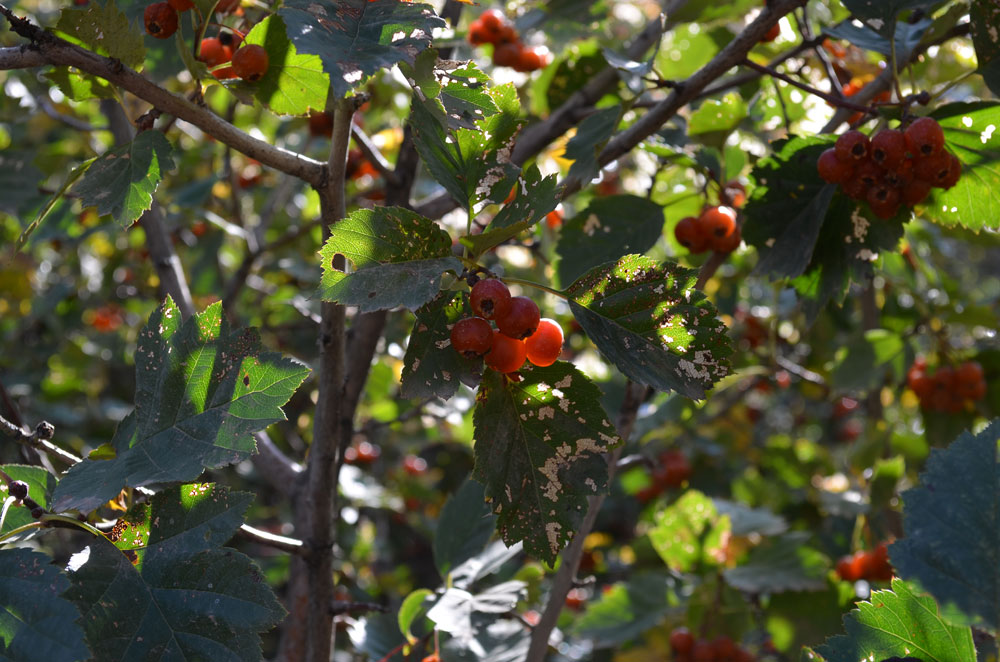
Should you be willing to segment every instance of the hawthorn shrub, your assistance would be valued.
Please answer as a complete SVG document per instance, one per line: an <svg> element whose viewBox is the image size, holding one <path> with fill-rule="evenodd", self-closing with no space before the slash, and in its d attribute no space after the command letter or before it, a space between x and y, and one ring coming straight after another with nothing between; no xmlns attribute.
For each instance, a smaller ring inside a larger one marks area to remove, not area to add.
<svg viewBox="0 0 1000 662"><path fill-rule="evenodd" d="M994 0L534 1L496 3L341 0L232 1L28 0L0 7L0 237L0 426L6 439L0 466L0 658L14 660L396 660L969 661L995 658L1000 615L998 521L1000 206L999 8Z"/></svg>

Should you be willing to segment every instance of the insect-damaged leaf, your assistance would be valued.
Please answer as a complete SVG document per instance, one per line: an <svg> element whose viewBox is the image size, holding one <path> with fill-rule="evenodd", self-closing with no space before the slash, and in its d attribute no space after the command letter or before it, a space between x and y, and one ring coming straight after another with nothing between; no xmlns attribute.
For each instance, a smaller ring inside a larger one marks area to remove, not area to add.
<svg viewBox="0 0 1000 662"><path fill-rule="evenodd" d="M459 320L472 314L470 308L463 303L463 297L457 293L446 291L416 311L416 316L405 354L400 389L400 394L407 398L437 397L448 400L457 392L460 381L474 387L479 382L483 363L481 358L467 359L450 347L450 328Z"/></svg>
<svg viewBox="0 0 1000 662"><path fill-rule="evenodd" d="M641 255L628 255L617 261L596 267L581 277L566 290L574 316L604 356L633 381L666 391L675 391L689 398L699 399L720 379L728 374L731 346L722 323L717 319L715 308L695 286L696 272L669 262L660 263Z"/></svg>
<svg viewBox="0 0 1000 662"><path fill-rule="evenodd" d="M433 28L446 25L428 5L387 0L288 0L278 12L285 23L288 36L300 54L315 54L321 57L336 96L343 97L352 89L364 83L368 77L382 70L390 69L399 62L412 63L416 54L429 46Z"/></svg>
<svg viewBox="0 0 1000 662"><path fill-rule="evenodd" d="M527 367L521 371L521 381L515 382L492 370L487 370L482 383L474 416L475 438L475 458L474 477L485 485L485 493L498 517L498 530L507 545L523 540L527 552L551 564L578 527L588 506L588 498L607 490L607 463L602 454L622 442L599 402L601 394L598 388L569 363L557 362L550 367Z"/></svg>
<svg viewBox="0 0 1000 662"><path fill-rule="evenodd" d="M248 458L255 450L252 434L285 417L281 409L309 372L304 365L263 349L256 329L231 330L219 302L182 322L177 306L168 298L140 332L135 354L136 372L136 407L118 426L112 441L117 456L106 460L87 459L71 468L58 484L53 498L55 510L75 508L87 512L115 497L125 485L134 487L195 479L205 468L223 466Z"/></svg>
<svg viewBox="0 0 1000 662"><path fill-rule="evenodd" d="M432 221L405 209L394 207L357 210L336 225L321 252L323 271L319 292L322 299L359 307L362 313L400 306L415 310L432 299L439 293L442 272L449 271L461 272L461 262L451 254L451 241L449 235ZM334 265L334 257L343 254L357 270L348 274Z"/></svg>

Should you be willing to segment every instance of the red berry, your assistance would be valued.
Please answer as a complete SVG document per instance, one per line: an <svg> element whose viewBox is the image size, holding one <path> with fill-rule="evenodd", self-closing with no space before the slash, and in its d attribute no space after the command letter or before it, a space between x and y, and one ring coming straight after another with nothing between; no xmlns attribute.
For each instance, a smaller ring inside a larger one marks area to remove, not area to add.
<svg viewBox="0 0 1000 662"><path fill-rule="evenodd" d="M536 303L527 297L519 296L511 298L510 306L505 315L497 317L495 321L500 332L509 337L520 340L524 340L533 334L539 326L540 320L540 312Z"/></svg>
<svg viewBox="0 0 1000 662"><path fill-rule="evenodd" d="M968 400L979 400L985 393L985 384L984 373L982 367L978 362L968 361L960 365L955 372L955 377L956 389L959 395Z"/></svg>
<svg viewBox="0 0 1000 662"><path fill-rule="evenodd" d="M884 169L869 160L860 164L855 171L854 178L860 180L867 187L874 187L883 177Z"/></svg>
<svg viewBox="0 0 1000 662"><path fill-rule="evenodd" d="M527 359L533 364L540 367L548 366L555 362L561 353L564 337L563 331L557 322L548 318L541 319L535 332L525 340Z"/></svg>
<svg viewBox="0 0 1000 662"><path fill-rule="evenodd" d="M954 155L950 155L950 166L947 176L939 177L935 184L941 188L948 190L957 183L961 175L962 165L960 160Z"/></svg>
<svg viewBox="0 0 1000 662"><path fill-rule="evenodd" d="M257 82L268 72L269 58L266 50L261 45L252 44L240 47L233 55L232 60L233 70L237 76L249 82Z"/></svg>
<svg viewBox="0 0 1000 662"><path fill-rule="evenodd" d="M901 188L913 180L913 161L909 158L905 158L900 164L893 169L887 170L883 177L884 181L892 186Z"/></svg>
<svg viewBox="0 0 1000 662"><path fill-rule="evenodd" d="M902 131L890 129L882 129L871 139L870 148L870 157L872 162L888 170L893 170L899 166L905 158L906 148L906 142Z"/></svg>
<svg viewBox="0 0 1000 662"><path fill-rule="evenodd" d="M522 48L520 40L517 32L513 26L505 24L498 28L494 33L492 37L492 43L498 47L508 44L516 44L519 48Z"/></svg>
<svg viewBox="0 0 1000 662"><path fill-rule="evenodd" d="M480 21L474 21L469 27L467 38L468 42L473 45L480 45L490 43L491 34Z"/></svg>
<svg viewBox="0 0 1000 662"><path fill-rule="evenodd" d="M928 117L924 117L915 121L905 130L904 135L907 149L915 156L927 157L943 151L945 139L942 129L936 120Z"/></svg>
<svg viewBox="0 0 1000 662"><path fill-rule="evenodd" d="M675 629L670 633L669 640L670 647L674 653L681 654L685 654L690 653L695 643L695 639L692 633L685 628L681 627Z"/></svg>
<svg viewBox="0 0 1000 662"><path fill-rule="evenodd" d="M524 342L507 336L498 331L493 331L492 349L484 356L486 365L499 372L506 373L513 372L521 368L526 358L527 350Z"/></svg>
<svg viewBox="0 0 1000 662"><path fill-rule="evenodd" d="M862 200L866 198L869 185L856 173L841 185L843 192L851 198L857 200Z"/></svg>
<svg viewBox="0 0 1000 662"><path fill-rule="evenodd" d="M859 402L853 398L845 397L841 397L835 402L833 410L833 416L836 418L842 418L854 412L859 407Z"/></svg>
<svg viewBox="0 0 1000 662"><path fill-rule="evenodd" d="M178 25L178 16L176 10L167 2L158 2L148 5L144 12L144 22L147 33L158 39L165 39L171 36L176 32Z"/></svg>
<svg viewBox="0 0 1000 662"><path fill-rule="evenodd" d="M679 450L673 449L665 452L660 455L660 465L654 473L654 478L656 482L664 487L676 488L680 486L691 477L692 471L690 463L685 455Z"/></svg>
<svg viewBox="0 0 1000 662"><path fill-rule="evenodd" d="M842 183L851 178L854 172L854 167L850 162L843 160L837 156L837 152L835 148L831 148L824 151L819 158L817 162L817 169L821 178L830 183Z"/></svg>
<svg viewBox="0 0 1000 662"><path fill-rule="evenodd" d="M711 242L711 248L718 253L727 254L731 253L737 249L741 243L742 239L741 229L738 225L734 232L727 237L721 239L713 238Z"/></svg>
<svg viewBox="0 0 1000 662"><path fill-rule="evenodd" d="M928 182L918 179L913 179L905 184L902 188L901 197L902 203L908 207L912 207L922 202L930 192L932 187Z"/></svg>
<svg viewBox="0 0 1000 662"><path fill-rule="evenodd" d="M318 112L309 116L309 129L310 135L318 137L323 136L329 137L332 136L333 123L331 114L327 112Z"/></svg>
<svg viewBox="0 0 1000 662"><path fill-rule="evenodd" d="M563 224L564 214L561 205L546 215L546 225L551 229L557 229Z"/></svg>
<svg viewBox="0 0 1000 662"><path fill-rule="evenodd" d="M231 54L218 38L210 37L202 40L199 48L198 59L206 64L210 68L220 65L230 60Z"/></svg>
<svg viewBox="0 0 1000 662"><path fill-rule="evenodd" d="M744 185L737 180L731 180L725 184L719 199L729 206L736 208L742 208L746 202L746 189Z"/></svg>
<svg viewBox="0 0 1000 662"><path fill-rule="evenodd" d="M240 7L240 0L218 0L215 9L216 12L224 14L233 12Z"/></svg>
<svg viewBox="0 0 1000 662"><path fill-rule="evenodd" d="M736 230L736 212L731 208L724 206L718 206L714 207L710 207L703 212L699 218L700 223L711 240L720 240L731 236Z"/></svg>
<svg viewBox="0 0 1000 662"><path fill-rule="evenodd" d="M520 51L519 56L513 67L515 71L524 72L529 72L544 68L547 63L547 49L536 47L531 48L525 48Z"/></svg>
<svg viewBox="0 0 1000 662"><path fill-rule="evenodd" d="M925 180L934 186L939 186L941 182L946 181L951 173L952 164L951 159L951 155L946 151L943 150L929 156L920 156L915 158L914 171L914 175L919 179Z"/></svg>
<svg viewBox="0 0 1000 662"><path fill-rule="evenodd" d="M842 580L852 582L856 581L861 578L856 574L852 557L848 556L839 560L836 565L836 570L837 574Z"/></svg>
<svg viewBox="0 0 1000 662"><path fill-rule="evenodd" d="M495 30L506 24L506 19L503 13L495 9L491 9L486 11L479 17L478 22L485 27L489 29Z"/></svg>
<svg viewBox="0 0 1000 662"><path fill-rule="evenodd" d="M774 41L779 36L781 31L780 24L776 23L769 29L767 33L761 38L759 43L765 43Z"/></svg>
<svg viewBox="0 0 1000 662"><path fill-rule="evenodd" d="M678 242L692 253L699 253L704 252L708 248L710 241L701 223L694 217L685 217L678 222L674 229L674 235Z"/></svg>
<svg viewBox="0 0 1000 662"><path fill-rule="evenodd" d="M723 660L730 658L735 655L737 648L736 646L730 637L723 635L718 636L712 642L716 658Z"/></svg>
<svg viewBox="0 0 1000 662"><path fill-rule="evenodd" d="M514 67L521 57L522 47L520 43L515 42L502 44L496 47L493 54L493 63L497 66L501 66Z"/></svg>
<svg viewBox="0 0 1000 662"><path fill-rule="evenodd" d="M506 285L499 279L491 278L478 281L471 290L470 301L473 311L482 318L489 320L506 315L510 308L511 297L510 292Z"/></svg>
<svg viewBox="0 0 1000 662"><path fill-rule="evenodd" d="M714 646L710 642L702 640L695 643L691 652L691 658L692 662L716 662Z"/></svg>
<svg viewBox="0 0 1000 662"><path fill-rule="evenodd" d="M838 158L845 162L858 162L866 160L868 156L870 142L868 137L862 132L855 130L850 130L839 137L836 142L834 148L836 151Z"/></svg>
<svg viewBox="0 0 1000 662"><path fill-rule="evenodd" d="M879 183L869 189L867 195L867 200L875 213L881 218L890 218L894 216L899 207L900 197L900 193L898 189L891 187L884 183Z"/></svg>
<svg viewBox="0 0 1000 662"><path fill-rule="evenodd" d="M467 358L481 356L490 350L493 340L493 330L490 325L485 319L478 317L472 317L460 320L452 327L450 335L451 343L455 350Z"/></svg>

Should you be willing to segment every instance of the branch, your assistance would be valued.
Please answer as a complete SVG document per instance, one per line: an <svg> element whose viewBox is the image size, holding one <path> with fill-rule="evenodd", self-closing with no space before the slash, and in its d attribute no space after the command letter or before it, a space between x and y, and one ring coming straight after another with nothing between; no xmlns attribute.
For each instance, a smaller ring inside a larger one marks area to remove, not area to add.
<svg viewBox="0 0 1000 662"><path fill-rule="evenodd" d="M397 177L391 166L363 129L356 124L352 124L351 130L354 140L365 157L375 168L385 180L388 187L395 186L399 184Z"/></svg>
<svg viewBox="0 0 1000 662"><path fill-rule="evenodd" d="M824 92L784 74L770 67L758 64L746 58L741 64L773 78L780 80L821 98L836 107L848 109L866 114L876 114L875 110L869 106L854 103L841 96Z"/></svg>
<svg viewBox="0 0 1000 662"><path fill-rule="evenodd" d="M296 539L275 534L244 524L242 524L237 534L243 538L256 543L294 554L301 554L305 553L305 548L303 542Z"/></svg>
<svg viewBox="0 0 1000 662"><path fill-rule="evenodd" d="M286 456L274 443L265 430L255 434L258 453L252 456L251 460L261 476L279 491L286 495L294 497L300 490L304 474L304 467Z"/></svg>
<svg viewBox="0 0 1000 662"><path fill-rule="evenodd" d="M338 615L374 611L382 613L388 613L389 607L376 603L347 601L335 600L330 604L330 613L335 616Z"/></svg>
<svg viewBox="0 0 1000 662"><path fill-rule="evenodd" d="M15 32L32 40L31 51L24 48L3 49L2 68L6 69L47 64L72 66L82 71L104 79L119 86L165 113L171 114L196 126L219 141L274 169L296 176L315 186L323 184L326 169L323 163L277 147L249 135L222 119L206 108L165 90L115 59L104 57L43 31L24 19L19 19L5 6L0 3L0 13L7 17ZM13 51L22 51L16 56Z"/></svg>
<svg viewBox="0 0 1000 662"><path fill-rule="evenodd" d="M73 465L80 462L81 458L57 446L50 441L54 435L55 430L54 426L46 421L39 422L34 431L30 432L0 416L0 428L18 443L43 451L62 460L68 464Z"/></svg>
<svg viewBox="0 0 1000 662"><path fill-rule="evenodd" d="M553 581L545 608L538 623L532 631L530 645L525 662L542 662L546 656L549 638L563 608L568 592L573 586L576 573L582 556L584 541L593 526L606 495L591 497L587 513L581 526L575 533L570 545L562 552L561 564ZM627 381L624 400L619 413L618 428L623 444L613 451L608 462L608 480L609 486L614 477L617 465L625 443L631 434L636 418L639 406L645 398L647 388Z"/></svg>

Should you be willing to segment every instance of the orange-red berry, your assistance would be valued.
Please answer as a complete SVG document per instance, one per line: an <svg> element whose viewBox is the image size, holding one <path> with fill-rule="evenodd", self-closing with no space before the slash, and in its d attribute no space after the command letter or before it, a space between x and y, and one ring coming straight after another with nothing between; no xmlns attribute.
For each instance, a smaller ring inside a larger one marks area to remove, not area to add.
<svg viewBox="0 0 1000 662"><path fill-rule="evenodd" d="M506 315L510 308L511 296L510 291L504 283L498 279L492 278L478 281L471 290L470 299L471 306L474 312L481 317L488 320L495 319L499 316Z"/></svg>
<svg viewBox="0 0 1000 662"><path fill-rule="evenodd" d="M487 366L499 372L506 373L513 372L521 368L526 359L527 351L524 341L512 338L497 331L493 331L492 347L484 358Z"/></svg>
<svg viewBox="0 0 1000 662"><path fill-rule="evenodd" d="M491 349L493 338L493 329L485 319L478 317L473 317L460 320L453 326L450 335L452 347L459 353L468 358L480 357Z"/></svg>
<svg viewBox="0 0 1000 662"><path fill-rule="evenodd" d="M710 243L710 238L706 233L702 225L696 217L685 217L678 222L674 229L674 234L677 241L691 252L696 254L706 251Z"/></svg>
<svg viewBox="0 0 1000 662"><path fill-rule="evenodd" d="M843 160L839 157L835 148L831 148L824 151L819 158L817 162L817 169L821 178L830 183L843 183L852 177L854 170L854 166L848 161Z"/></svg>
<svg viewBox="0 0 1000 662"><path fill-rule="evenodd" d="M904 136L907 148L913 155L922 157L931 156L943 150L945 140L943 131L937 121L927 116L914 121L905 131Z"/></svg>
<svg viewBox="0 0 1000 662"><path fill-rule="evenodd" d="M527 360L537 366L544 367L553 364L558 358L561 353L564 339L564 335L560 325L555 320L544 318L539 321L536 331L525 340Z"/></svg>
<svg viewBox="0 0 1000 662"><path fill-rule="evenodd" d="M858 162L866 160L868 156L870 143L869 138L862 131L850 130L839 137L836 142L834 148L838 157L845 162Z"/></svg>
<svg viewBox="0 0 1000 662"><path fill-rule="evenodd" d="M536 303L526 296L511 297L509 308L505 314L496 318L496 324L501 333L512 338L523 340L534 334L540 324L540 311Z"/></svg>
<svg viewBox="0 0 1000 662"><path fill-rule="evenodd" d="M242 46L233 54L232 61L233 70L238 77L250 82L255 82L259 80L266 74L269 64L269 58L267 52L262 46L255 44Z"/></svg>
<svg viewBox="0 0 1000 662"><path fill-rule="evenodd" d="M176 32L178 25L178 18L177 11L167 2L157 2L147 6L144 12L144 23L147 33L156 38L161 39L165 39L171 36Z"/></svg>

